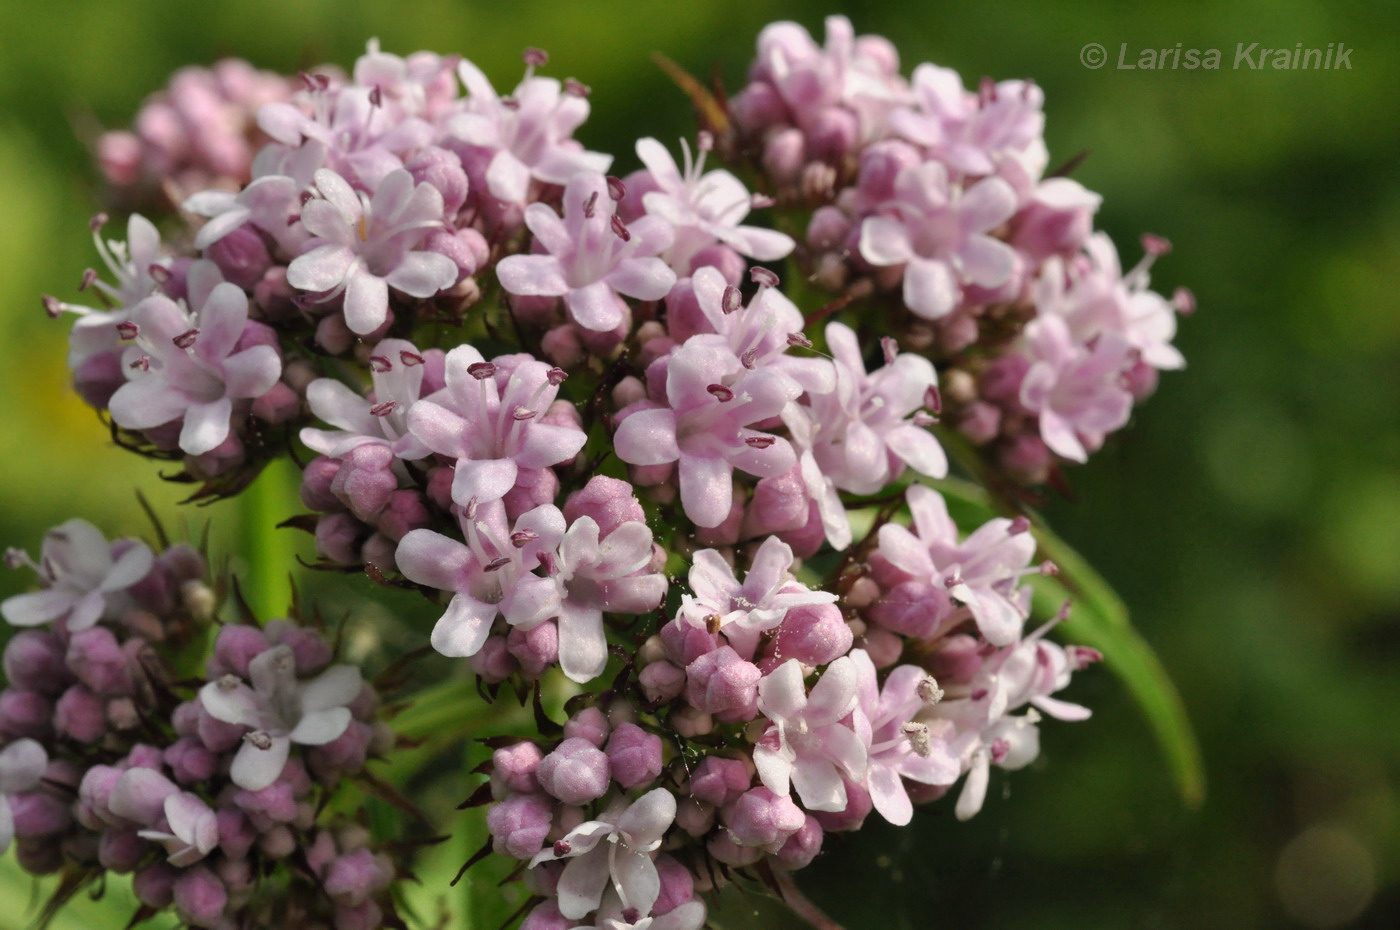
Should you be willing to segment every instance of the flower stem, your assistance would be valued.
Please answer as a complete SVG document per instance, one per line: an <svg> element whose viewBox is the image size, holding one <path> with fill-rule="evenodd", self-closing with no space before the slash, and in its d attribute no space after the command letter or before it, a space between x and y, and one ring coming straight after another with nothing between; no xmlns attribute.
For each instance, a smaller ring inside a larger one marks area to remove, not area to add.
<svg viewBox="0 0 1400 930"><path fill-rule="evenodd" d="M242 594L259 619L265 620L285 615L291 600L290 578L298 565L296 548L291 529L277 529L277 525L299 510L297 495L298 480L293 462L279 458L266 466L263 471L241 494L240 526L241 550L248 560L248 573L242 580Z"/></svg>

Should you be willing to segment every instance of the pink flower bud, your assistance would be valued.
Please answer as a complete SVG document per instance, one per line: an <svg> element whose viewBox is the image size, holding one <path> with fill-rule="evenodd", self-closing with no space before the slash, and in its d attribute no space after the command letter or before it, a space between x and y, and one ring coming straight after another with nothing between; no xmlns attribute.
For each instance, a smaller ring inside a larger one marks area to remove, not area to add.
<svg viewBox="0 0 1400 930"><path fill-rule="evenodd" d="M613 778L625 789L630 789L654 779L660 775L662 767L662 742L659 736L648 732L633 723L623 723L614 729L606 748Z"/></svg>
<svg viewBox="0 0 1400 930"><path fill-rule="evenodd" d="M322 456L311 460L303 470L300 497L303 504L312 510L325 512L339 509L340 503L332 489L334 480L341 467L340 460Z"/></svg>
<svg viewBox="0 0 1400 930"><path fill-rule="evenodd" d="M365 522L372 522L389 501L390 496L398 488L398 479L391 469L396 459L389 446L378 443L366 443L352 449L342 457L342 465L332 481L331 491L356 517Z"/></svg>
<svg viewBox="0 0 1400 930"><path fill-rule="evenodd" d="M274 620L267 624L266 629L270 644L288 646L292 650L297 676L309 677L317 674L330 664L334 657L330 644L315 630L297 626L286 620Z"/></svg>
<svg viewBox="0 0 1400 930"><path fill-rule="evenodd" d="M98 696L118 696L130 693L132 683L126 656L112 631L104 626L95 626L71 635L66 655L66 664L76 678Z"/></svg>
<svg viewBox="0 0 1400 930"><path fill-rule="evenodd" d="M30 791L10 795L9 800L15 836L26 839L53 835L61 833L68 828L72 821L69 804L44 791Z"/></svg>
<svg viewBox="0 0 1400 930"><path fill-rule="evenodd" d="M225 856L241 859L247 855L257 838L257 834L249 818L240 810L230 807L223 807L216 811L219 836L219 847Z"/></svg>
<svg viewBox="0 0 1400 930"><path fill-rule="evenodd" d="M82 684L76 684L67 689L54 705L53 726L58 733L83 743L93 743L101 739L107 730L105 702Z"/></svg>
<svg viewBox="0 0 1400 930"><path fill-rule="evenodd" d="M323 782L335 782L344 773L356 772L363 768L367 760L373 733L372 727L359 720L352 720L340 736L328 743L310 749L307 753L307 763Z"/></svg>
<svg viewBox="0 0 1400 930"><path fill-rule="evenodd" d="M263 394L253 400L251 411L252 415L265 423L280 424L293 420L302 410L302 397L286 383L279 381Z"/></svg>
<svg viewBox="0 0 1400 930"><path fill-rule="evenodd" d="M591 517L599 526L600 536L605 537L623 522L645 522L645 513L636 498L632 486L623 480L598 475L590 479L583 489L570 495L564 507L564 518L571 524L584 516Z"/></svg>
<svg viewBox="0 0 1400 930"><path fill-rule="evenodd" d="M773 667L790 658L796 658L804 664L812 666L824 665L849 652L852 644L852 634L836 604L817 604L797 607L788 611L782 622L772 635L767 648L768 660L765 664Z"/></svg>
<svg viewBox="0 0 1400 930"><path fill-rule="evenodd" d="M541 850L552 825L553 804L541 794L518 794L492 806L487 815L487 826L493 838L493 847L496 853L519 859L529 859Z"/></svg>
<svg viewBox="0 0 1400 930"><path fill-rule="evenodd" d="M423 495L416 490L402 489L393 491L376 522L377 529L395 543L412 530L428 526L431 520Z"/></svg>
<svg viewBox="0 0 1400 930"><path fill-rule="evenodd" d="M718 648L720 644L720 636L684 621L673 619L661 627L660 635L667 654L676 665L688 666L701 656Z"/></svg>
<svg viewBox="0 0 1400 930"><path fill-rule="evenodd" d="M537 744L529 741L523 741L512 745L495 750L492 757L492 778L508 791L522 794L538 791L539 784L535 777L535 772L544 756Z"/></svg>
<svg viewBox="0 0 1400 930"><path fill-rule="evenodd" d="M361 849L342 856L332 862L323 879L323 888L330 897L339 904L353 907L364 903L369 896L386 887L391 876L385 874L380 864L368 849Z"/></svg>
<svg viewBox="0 0 1400 930"><path fill-rule="evenodd" d="M933 585L924 579L900 582L873 604L866 612L869 619L887 629L914 639L930 638L953 613L953 605L945 587Z"/></svg>
<svg viewBox="0 0 1400 930"><path fill-rule="evenodd" d="M121 874L131 873L151 851L150 843L138 836L136 828L113 828L103 832L98 843L98 861L106 869Z"/></svg>
<svg viewBox="0 0 1400 930"><path fill-rule="evenodd" d="M790 797L776 795L766 787L759 786L746 792L730 805L721 809L721 818L734 842L742 846L771 848L776 849L804 825L806 816Z"/></svg>
<svg viewBox="0 0 1400 930"><path fill-rule="evenodd" d="M663 853L657 856L655 864L660 882L660 892L651 912L653 916L664 915L695 898L694 879L689 869L672 856Z"/></svg>
<svg viewBox="0 0 1400 930"><path fill-rule="evenodd" d="M741 846L725 831L720 831L709 838L706 844L706 848L710 855L721 862L736 867L742 867L754 864L764 857L763 848Z"/></svg>
<svg viewBox="0 0 1400 930"><path fill-rule="evenodd" d="M196 738L182 738L164 750L164 760L177 782L186 785L204 781L212 777L218 765L219 758L203 746Z"/></svg>
<svg viewBox="0 0 1400 930"><path fill-rule="evenodd" d="M638 681L647 700L656 704L668 702L680 695L685 688L686 680L685 671L668 661L660 660L645 666L638 675Z"/></svg>
<svg viewBox="0 0 1400 930"><path fill-rule="evenodd" d="M519 930L567 930L571 927L576 926L576 922L566 918L559 912L556 901L552 900L547 900L532 909L520 925Z"/></svg>
<svg viewBox="0 0 1400 930"><path fill-rule="evenodd" d="M36 692L9 688L0 695L0 732L13 739L27 737L42 741L52 732L54 707L48 698Z"/></svg>
<svg viewBox="0 0 1400 930"><path fill-rule="evenodd" d="M573 715L564 727L565 738L582 738L601 750L607 741L610 730L610 726L606 714L596 707L589 706L582 709Z"/></svg>
<svg viewBox="0 0 1400 930"><path fill-rule="evenodd" d="M860 132L856 114L844 108L828 107L819 111L808 126L807 140L809 157L838 163L858 145Z"/></svg>
<svg viewBox="0 0 1400 930"><path fill-rule="evenodd" d="M403 165L413 178L415 184L429 183L442 195L445 216L451 218L461 209L467 198L468 190L468 179L460 159L455 153L436 146L427 146L420 149Z"/></svg>
<svg viewBox="0 0 1400 930"><path fill-rule="evenodd" d="M825 832L816 818L808 814L802 827L788 838L780 849L774 854L773 861L775 867L793 871L806 867L820 853Z"/></svg>
<svg viewBox="0 0 1400 930"><path fill-rule="evenodd" d="M514 520L524 513L537 507L553 503L558 496L559 480L551 468L520 468L517 473L516 484L503 500L508 518Z"/></svg>
<svg viewBox="0 0 1400 930"><path fill-rule="evenodd" d="M714 825L716 812L714 806L691 798L678 801L677 813L675 820L676 825L692 837L701 837L710 832Z"/></svg>
<svg viewBox="0 0 1400 930"><path fill-rule="evenodd" d="M762 161L765 171L780 185L789 185L797 182L807 158L805 141L802 132L795 128L788 128L775 133L768 138L763 150Z"/></svg>
<svg viewBox="0 0 1400 930"><path fill-rule="evenodd" d="M91 407L102 410L107 408L113 394L127 382L122 357L122 352L119 348L111 351L99 352L82 359L73 369L72 376L75 392Z"/></svg>
<svg viewBox="0 0 1400 930"><path fill-rule="evenodd" d="M567 804L581 805L601 797L608 789L610 777L607 755L586 739L575 736L566 739L552 752L541 761L536 773L537 779L546 792Z"/></svg>
<svg viewBox="0 0 1400 930"><path fill-rule="evenodd" d="M752 776L748 765L742 760L716 756L706 756L695 768L690 777L690 790L693 797L717 807L732 803L751 786Z"/></svg>
<svg viewBox="0 0 1400 930"><path fill-rule="evenodd" d="M261 280L272 263L272 259L261 236L249 225L245 224L225 235L205 250L204 257L213 261L226 279L247 290L252 290Z"/></svg>
<svg viewBox="0 0 1400 930"><path fill-rule="evenodd" d="M730 285L737 286L741 281L748 266L747 260L731 247L720 243L715 243L701 249L691 258L688 270L692 276L699 268L712 267L716 268Z"/></svg>
<svg viewBox="0 0 1400 930"><path fill-rule="evenodd" d="M858 830L873 807L869 793L861 786L843 778L847 799L847 807L840 812L824 811L813 812L814 816L825 832L838 832Z"/></svg>
<svg viewBox="0 0 1400 930"><path fill-rule="evenodd" d="M196 927L213 928L219 924L228 901L227 893L223 885L210 869L201 865L187 870L176 879L173 885L173 900L181 919Z"/></svg>
<svg viewBox="0 0 1400 930"><path fill-rule="evenodd" d="M24 630L19 632L6 644L3 660L4 673L12 688L52 695L59 693L72 681L65 662L65 651L57 638L50 633L38 630Z"/></svg>
<svg viewBox="0 0 1400 930"><path fill-rule="evenodd" d="M262 630L250 625L225 625L220 630L216 639L213 656L206 665L209 678L217 678L229 674L244 678L249 677L249 662L271 647Z"/></svg>
<svg viewBox="0 0 1400 930"><path fill-rule="evenodd" d="M507 650L516 658L525 676L532 679L538 678L558 661L559 649L558 626L552 621L544 621L526 631L513 626L507 637Z"/></svg>
<svg viewBox="0 0 1400 930"><path fill-rule="evenodd" d="M359 564L359 542L365 526L348 513L338 512L324 515L317 522L315 530L315 542L317 552L330 561L348 565Z"/></svg>
<svg viewBox="0 0 1400 930"><path fill-rule="evenodd" d="M518 670L518 664L508 650L506 636L491 636L484 642L481 650L469 660L474 672L489 684L498 683L508 678Z"/></svg>
<svg viewBox="0 0 1400 930"><path fill-rule="evenodd" d="M724 645L698 658L686 667L687 680L686 697L692 705L728 723L753 719L757 712L757 691L762 672L755 665L740 658L732 647Z"/></svg>

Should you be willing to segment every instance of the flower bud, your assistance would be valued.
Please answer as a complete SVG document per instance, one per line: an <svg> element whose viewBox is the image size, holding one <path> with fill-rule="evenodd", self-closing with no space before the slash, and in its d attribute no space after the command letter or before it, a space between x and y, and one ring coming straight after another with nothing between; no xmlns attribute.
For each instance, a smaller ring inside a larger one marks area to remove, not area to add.
<svg viewBox="0 0 1400 930"><path fill-rule="evenodd" d="M746 792L730 805L721 809L721 819L727 828L731 839L737 844L750 847L779 848L789 837L803 826L806 816L790 797L777 795L766 787L761 786Z"/></svg>
<svg viewBox="0 0 1400 930"><path fill-rule="evenodd" d="M182 920L196 927L215 928L220 922L229 897L223 885L210 869L201 865L184 871L173 883L173 901Z"/></svg>
<svg viewBox="0 0 1400 930"><path fill-rule="evenodd" d="M118 696L130 693L132 684L126 656L112 631L104 626L94 626L71 635L66 655L66 664L75 677L91 691L98 696Z"/></svg>
<svg viewBox="0 0 1400 930"><path fill-rule="evenodd" d="M66 690L54 705L53 726L58 733L83 743L93 743L99 741L107 730L105 702L83 685L77 683Z"/></svg>
<svg viewBox="0 0 1400 930"><path fill-rule="evenodd" d="M361 849L341 856L332 862L322 881L324 890L338 904L354 907L363 903L373 894L387 886L390 876L386 875L380 864L368 849Z"/></svg>
<svg viewBox="0 0 1400 930"><path fill-rule="evenodd" d="M580 805L601 797L608 789L610 776L607 756L588 740L578 737L571 737L566 739L552 752L541 761L536 772L537 779L546 792L567 804Z"/></svg>
<svg viewBox="0 0 1400 930"><path fill-rule="evenodd" d="M492 806L487 815L487 826L493 838L493 847L496 853L519 859L529 859L541 850L552 825L552 804L545 796L538 794L517 794Z"/></svg>
<svg viewBox="0 0 1400 930"><path fill-rule="evenodd" d="M361 521L372 523L380 512L388 505L389 498L398 487L398 479L391 469L396 459L389 446L379 443L365 443L352 449L343 456L341 466L332 481L331 491Z"/></svg>
<svg viewBox="0 0 1400 930"><path fill-rule="evenodd" d="M481 648L469 661L474 672L488 684L503 682L518 670L518 663L508 650L506 636L489 636Z"/></svg>
<svg viewBox="0 0 1400 930"><path fill-rule="evenodd" d="M231 674L245 679L249 677L249 662L269 648L269 644L261 629L248 625L226 625L221 627L215 642L213 657L205 664L208 675L212 680Z"/></svg>
<svg viewBox="0 0 1400 930"><path fill-rule="evenodd" d="M796 658L805 665L816 666L824 665L849 652L852 644L852 634L836 604L815 604L796 607L788 611L782 622L774 632L768 646L769 663L773 667L790 658Z"/></svg>
<svg viewBox="0 0 1400 930"><path fill-rule="evenodd" d="M813 814L825 832L838 832L858 830L873 807L869 793L862 787L843 777L847 800L846 808L841 811L818 811Z"/></svg>
<svg viewBox="0 0 1400 930"><path fill-rule="evenodd" d="M48 698L36 692L9 688L0 694L0 732L12 739L27 737L43 741L52 733L54 706Z"/></svg>
<svg viewBox="0 0 1400 930"><path fill-rule="evenodd" d="M10 795L9 800L15 836L26 839L61 834L71 824L72 816L67 803L44 791L29 791Z"/></svg>
<svg viewBox="0 0 1400 930"><path fill-rule="evenodd" d="M576 713L564 726L565 738L583 738L594 746L601 749L607 741L610 729L607 717L598 707L585 707Z"/></svg>
<svg viewBox="0 0 1400 930"><path fill-rule="evenodd" d="M689 869L672 856L663 853L657 856L655 864L660 882L660 892L651 912L653 916L664 915L695 898L694 880Z"/></svg>
<svg viewBox="0 0 1400 930"><path fill-rule="evenodd" d="M162 909L169 906L173 899L173 888L176 878L182 873L178 870L164 862L159 862L140 870L134 875L132 883L134 892L138 900L146 906L158 909Z"/></svg>
<svg viewBox="0 0 1400 930"><path fill-rule="evenodd" d="M614 729L606 748L613 779L625 789L631 789L659 777L662 767L662 742L659 736L649 733L633 723L624 723Z"/></svg>
<svg viewBox="0 0 1400 930"><path fill-rule="evenodd" d="M748 765L742 760L716 756L707 756L695 767L690 777L690 791L692 796L720 808L736 800L751 786L752 776Z"/></svg>
<svg viewBox="0 0 1400 930"><path fill-rule="evenodd" d="M12 688L52 695L60 693L72 681L65 662L65 652L61 643L53 634L38 630L24 630L17 633L5 646L3 661L4 673Z"/></svg>
<svg viewBox="0 0 1400 930"><path fill-rule="evenodd" d="M820 853L824 834L820 823L812 815L808 814L802 827L788 838L780 849L774 854L773 861L775 867L793 871L806 867Z"/></svg>
<svg viewBox="0 0 1400 930"><path fill-rule="evenodd" d="M734 722L752 719L757 712L757 692L762 673L755 665L742 659L730 646L725 645L698 658L686 667L687 682L686 693L687 699L693 706L726 722Z"/></svg>
<svg viewBox="0 0 1400 930"><path fill-rule="evenodd" d="M135 828L115 828L104 831L99 838L98 847L98 862L106 869L119 874L125 874L134 871L151 850L150 844L139 836Z"/></svg>
<svg viewBox="0 0 1400 930"><path fill-rule="evenodd" d="M540 786L534 775L544 756L538 745L529 741L523 741L512 745L495 750L492 757L492 779L507 791L522 794L537 791Z"/></svg>
<svg viewBox="0 0 1400 930"><path fill-rule="evenodd" d="M638 681L647 700L656 704L664 703L672 700L681 694L687 684L685 671L668 661L660 660L645 666L638 675Z"/></svg>
<svg viewBox="0 0 1400 930"><path fill-rule="evenodd" d="M544 621L526 631L513 626L507 636L507 649L517 660L524 675L531 679L539 678L558 661L559 649L558 625L551 621Z"/></svg>

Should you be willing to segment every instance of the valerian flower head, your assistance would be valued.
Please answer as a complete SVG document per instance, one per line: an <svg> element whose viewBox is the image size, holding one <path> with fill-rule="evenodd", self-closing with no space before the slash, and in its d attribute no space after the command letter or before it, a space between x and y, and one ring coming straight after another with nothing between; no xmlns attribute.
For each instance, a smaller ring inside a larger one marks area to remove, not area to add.
<svg viewBox="0 0 1400 930"><path fill-rule="evenodd" d="M70 634L90 628L121 605L120 594L147 577L156 562L149 546L134 540L125 541L120 549L115 549L92 524L80 519L72 519L49 531L44 538L38 563L33 563L26 555L18 554L19 561L30 565L39 577L44 590L16 595L5 600L0 606L5 620L15 626L35 626L62 620Z"/></svg>
<svg viewBox="0 0 1400 930"><path fill-rule="evenodd" d="M1104 332L1089 346L1075 340L1064 317L1049 313L1034 319L1025 329L1023 350L1031 361L1020 388L1019 400L1025 408L1038 416L1041 436L1051 450L1069 461L1086 462L1089 452L1100 448L1107 434L1126 424L1133 404L1132 394L1123 381L1123 375L1130 365L1130 346L1118 332Z"/></svg>
<svg viewBox="0 0 1400 930"><path fill-rule="evenodd" d="M386 445L399 458L412 461L426 457L430 450L408 430L408 413L419 400L424 377L425 358L409 341L387 338L378 343L370 363L373 388L369 396L362 396L343 382L329 378L316 379L307 388L307 400L312 413L338 429L303 428L300 434L301 441L316 452L331 457L339 457L364 444Z"/></svg>
<svg viewBox="0 0 1400 930"><path fill-rule="evenodd" d="M237 348L249 325L247 295L240 287L226 282L213 287L195 315L168 298L157 295L140 302L130 315L137 328L136 344L126 352L128 382L116 391L109 404L113 420L123 428L143 430L182 420L178 446L189 455L205 454L221 444L229 435L235 400L257 398L277 384L282 368L280 353L273 345L259 344L242 349Z"/></svg>
<svg viewBox="0 0 1400 930"><path fill-rule="evenodd" d="M605 889L611 883L625 909L634 909L639 916L649 914L661 891L661 883L654 860L664 835L674 821L677 809L675 796L666 789L657 787L629 804L623 798L616 801L595 820L586 821L570 831L550 848L537 853L530 866L562 859L568 860L557 885L558 907L563 916L576 920L583 918L600 906Z"/></svg>
<svg viewBox="0 0 1400 930"><path fill-rule="evenodd" d="M288 284L311 293L319 303L342 295L346 324L355 334L368 335L387 321L390 288L415 298L428 298L457 283L457 264L441 253L416 249L428 232L444 226L442 195L430 183L416 184L408 171L400 169L389 173L374 190L372 197L355 189L336 172L324 168L315 173L315 187L321 196L303 205L300 222L314 237L306 243L310 250L294 259L287 269Z"/></svg>
<svg viewBox="0 0 1400 930"><path fill-rule="evenodd" d="M913 485L905 493L913 518L914 532L898 524L886 524L879 529L879 553L899 570L916 579L929 580L946 588L954 601L968 607L982 635L994 645L1006 645L1017 640L1028 612L1029 592L1018 583L1035 553L1035 542L1030 533L1019 530L1014 521L1000 517L989 521L960 543L957 526L949 516L942 495L927 486Z"/></svg>
<svg viewBox="0 0 1400 930"><path fill-rule="evenodd" d="M686 516L701 527L717 527L729 514L733 500L732 478L735 468L762 477L781 474L796 464L796 456L787 440L753 428L778 414L801 393L801 386L785 373L768 367L749 372L727 347L703 343L687 344L669 358L666 376L667 407L651 406L631 412L620 424L614 438L618 457L633 466L678 463L680 495Z"/></svg>
<svg viewBox="0 0 1400 930"><path fill-rule="evenodd" d="M992 289L1008 282L1016 268L1016 255L1010 245L988 234L1012 217L1018 204L1011 185L994 176L967 186L951 183L945 166L933 161L902 169L895 181L896 199L883 207L880 214L866 218L860 229L859 254L873 266L904 265L903 298L907 307L918 316L935 321L956 309L966 283Z"/></svg>
<svg viewBox="0 0 1400 930"><path fill-rule="evenodd" d="M447 128L456 138L485 153L488 161L484 180L491 196L509 204L524 204L529 198L531 180L562 186L580 172L606 172L612 163L612 156L585 150L571 135L589 117L588 97L564 87L553 78L535 76L531 65L525 78L508 98L499 96L483 72L472 62L463 59L458 65L458 74L469 95L458 113L448 119Z"/></svg>
<svg viewBox="0 0 1400 930"><path fill-rule="evenodd" d="M986 82L978 93L967 93L956 70L923 63L915 69L912 78L913 107L896 109L889 118L893 132L917 144L961 175L980 176L993 174L1007 159L1025 163L1032 177L1038 176L1044 160L1042 90L1031 82L1015 80L996 83Z"/></svg>
<svg viewBox="0 0 1400 930"><path fill-rule="evenodd" d="M675 240L666 253L667 262L679 273L686 273L696 252L716 242L731 247L741 255L763 262L780 260L792 252L796 242L789 236L777 231L741 224L753 205L753 196L738 178L722 168L704 172L707 145L701 146L698 158L693 158L688 142L681 139L685 170L680 170L668 150L654 138L642 138L636 144L636 150L657 189L644 193L642 198L646 213L663 218L675 228Z"/></svg>
<svg viewBox="0 0 1400 930"><path fill-rule="evenodd" d="M512 295L562 297L572 320L584 329L608 333L627 321L627 309L619 294L642 300L659 300L667 295L676 282L676 275L657 255L673 243L671 224L658 217L644 216L627 227L615 213L616 204L609 195L606 178L601 173L583 172L570 177L565 188L563 220L546 204L531 204L525 211L525 221L535 238L537 254L509 256L501 261L496 271L503 288Z"/></svg>
<svg viewBox="0 0 1400 930"><path fill-rule="evenodd" d="M693 626L723 634L740 657L751 658L755 653L760 635L777 627L792 608L811 605L833 603L838 599L830 592L813 590L795 579L791 572L794 556L791 548L775 536L769 536L755 553L743 583L739 582L733 569L715 549L704 549L695 554L688 577L691 593L683 596L679 616Z"/></svg>
<svg viewBox="0 0 1400 930"><path fill-rule="evenodd" d="M540 422L557 395L564 373L530 357L511 368L508 378L471 346L462 344L448 353L445 364L445 388L414 404L406 417L409 431L430 450L456 460L451 499L464 508L473 500L480 506L504 498L516 484L522 469L545 469L569 460L580 451L588 437L576 427Z"/></svg>
<svg viewBox="0 0 1400 930"><path fill-rule="evenodd" d="M309 681L298 680L293 647L282 643L263 652L249 663L250 686L235 675L227 675L204 686L199 693L202 707L217 720L250 728L233 762L229 777L240 787L255 792L272 784L281 774L289 756L291 745L320 746L339 738L349 725L352 715L347 706L359 695L363 681L357 667L336 664Z"/></svg>
<svg viewBox="0 0 1400 930"><path fill-rule="evenodd" d="M865 778L868 755L866 745L850 727L840 722L856 708L858 699L858 678L855 663L849 656L833 661L808 693L800 661L790 658L763 679L759 686L759 711L771 722L754 748L754 762L763 785L778 795L787 796L794 788L807 810L839 812L845 810L848 802L843 776L859 783Z"/></svg>

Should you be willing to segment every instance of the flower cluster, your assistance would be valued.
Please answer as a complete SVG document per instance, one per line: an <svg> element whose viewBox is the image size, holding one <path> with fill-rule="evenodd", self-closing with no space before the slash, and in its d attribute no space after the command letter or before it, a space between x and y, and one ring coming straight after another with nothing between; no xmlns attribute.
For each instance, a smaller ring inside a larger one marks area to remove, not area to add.
<svg viewBox="0 0 1400 930"><path fill-rule="evenodd" d="M590 113L589 88L543 75L549 56L529 48L522 80L504 94L469 60L423 52L402 59L371 44L349 74L321 67L292 82L250 78L218 92L172 92L147 106L180 132L103 143L112 179L132 177L143 144L185 199L165 246L154 223L132 214L124 243L93 232L108 273L83 276L94 305L44 298L51 315L74 314L69 359L79 393L109 416L118 441L150 456L179 459L204 496L235 494L289 447L301 468L302 513L286 523L313 532L321 565L423 593L431 603L422 645L468 665L483 699L533 695L538 732L491 736L488 831L531 896L523 927L696 930L707 920L702 894L737 878L781 882L819 855L826 833L857 830L872 812L899 826L962 782L953 811L964 820L984 806L993 766L1014 771L1037 757L1041 716L1080 721L1090 712L1057 696L1099 653L1046 638L1068 610L1032 625L1032 587L1054 583L1025 515L958 526L938 489L962 449L980 449L996 490L1043 483L1100 447L1182 355L1170 344L1190 293L1164 298L1149 289L1148 268L1169 246L1149 235L1144 262L1124 273L1112 242L1091 225L1101 198L1048 166L1041 91L1029 81L984 82L972 93L954 71L922 63L906 79L892 44L830 17L824 47L793 22L766 27L747 84L727 104L701 99L706 126L678 147L641 137L630 174L572 137ZM0 712L0 789L22 808L49 757L44 790L77 792L73 830L105 869L137 870L138 894L198 927L303 919L340 927L379 926L391 881L407 872L349 824L320 824L317 803L394 742L375 717L376 693L316 635L287 624L224 627L195 696L163 677L151 695L165 743L125 730L144 642L161 642L127 614L184 609L195 572L132 541L109 545L77 521L54 532L37 564L42 590L5 602L7 620L54 631L24 633ZM265 144L237 165L213 121ZM161 560L184 601L146 605ZM543 694L572 692L564 725L550 725ZM106 739L100 765L73 745Z"/></svg>
<svg viewBox="0 0 1400 930"><path fill-rule="evenodd" d="M354 666L332 664L332 649L318 633L280 620L266 626L224 625L207 662L208 683L194 690L174 673L217 608L201 554L181 544L156 555L146 544L128 538L109 543L87 522L73 519L48 533L38 562L14 551L10 562L34 568L42 587L1 604L6 622L24 628L6 644L3 665L9 685L0 700L0 806L0 848L15 843L21 866L36 875L65 869L91 882L105 872L132 874L136 896L151 911L171 907L189 927L269 926L286 913L301 913L316 926L352 930L381 926L386 889L398 870L354 823L322 823L321 801L362 770L369 756L390 749L395 737L376 717L379 699Z"/></svg>

